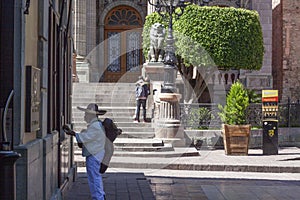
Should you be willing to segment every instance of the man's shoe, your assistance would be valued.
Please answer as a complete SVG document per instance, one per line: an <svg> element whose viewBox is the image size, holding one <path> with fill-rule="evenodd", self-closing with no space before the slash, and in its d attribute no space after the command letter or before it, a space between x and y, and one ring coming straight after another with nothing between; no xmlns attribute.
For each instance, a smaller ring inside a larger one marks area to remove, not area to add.
<svg viewBox="0 0 300 200"><path fill-rule="evenodd" d="M133 123L139 123L139 121L138 120L134 120Z"/></svg>

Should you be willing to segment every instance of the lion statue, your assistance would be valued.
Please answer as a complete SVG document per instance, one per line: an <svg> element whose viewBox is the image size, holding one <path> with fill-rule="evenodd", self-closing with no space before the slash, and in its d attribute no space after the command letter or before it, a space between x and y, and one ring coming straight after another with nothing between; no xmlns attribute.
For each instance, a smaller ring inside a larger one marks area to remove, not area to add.
<svg viewBox="0 0 300 200"><path fill-rule="evenodd" d="M164 25L163 25L159 23L156 23L151 26L150 35L150 43L149 58L150 62L162 62L164 57L164 50L163 50L165 35L165 30Z"/></svg>

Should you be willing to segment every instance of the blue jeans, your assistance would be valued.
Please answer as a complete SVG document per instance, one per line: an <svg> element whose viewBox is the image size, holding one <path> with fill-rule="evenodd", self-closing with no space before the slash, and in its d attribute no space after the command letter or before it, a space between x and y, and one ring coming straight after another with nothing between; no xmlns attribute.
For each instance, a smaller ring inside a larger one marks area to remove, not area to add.
<svg viewBox="0 0 300 200"><path fill-rule="evenodd" d="M136 116L137 117L134 119L139 121L140 115L140 107L142 104L143 112L143 118L145 122L146 120L146 99L138 99L137 101Z"/></svg>
<svg viewBox="0 0 300 200"><path fill-rule="evenodd" d="M104 151L101 151L101 152L95 155L91 155L86 157L86 166L88 178L88 182L90 190L91 195L93 200L104 200L105 194L103 184L102 176L99 171L100 167L100 163L101 163L104 156Z"/></svg>

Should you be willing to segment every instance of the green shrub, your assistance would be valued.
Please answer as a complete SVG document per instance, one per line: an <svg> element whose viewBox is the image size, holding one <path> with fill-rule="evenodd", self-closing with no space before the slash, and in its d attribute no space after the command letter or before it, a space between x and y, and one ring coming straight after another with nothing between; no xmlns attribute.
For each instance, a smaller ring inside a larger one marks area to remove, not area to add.
<svg viewBox="0 0 300 200"><path fill-rule="evenodd" d="M233 84L232 85L228 94L226 98L226 103L224 106L220 105L218 105L220 111L219 115L222 122L226 124L233 125L241 125L246 124L247 120L247 108L249 105L249 99L248 94L242 83L238 81Z"/></svg>
<svg viewBox="0 0 300 200"><path fill-rule="evenodd" d="M187 125L193 129L208 129L210 121L214 119L214 117L211 111L208 109L204 107L199 107L201 108L192 108L188 116L187 123Z"/></svg>
<svg viewBox="0 0 300 200"><path fill-rule="evenodd" d="M195 5L191 5L186 7L182 16L177 19L174 18L174 30L175 36L176 54L182 58L187 66L191 65L195 66L200 65L210 66L215 63L219 67L225 69L253 69L257 70L261 68L263 60L263 55L264 51L262 31L258 13L255 11L237 8L205 7ZM156 22L160 22L166 26L167 22L162 19L157 13L153 13L147 16L143 33L143 45L144 55L147 56L149 45L149 34L151 26Z"/></svg>

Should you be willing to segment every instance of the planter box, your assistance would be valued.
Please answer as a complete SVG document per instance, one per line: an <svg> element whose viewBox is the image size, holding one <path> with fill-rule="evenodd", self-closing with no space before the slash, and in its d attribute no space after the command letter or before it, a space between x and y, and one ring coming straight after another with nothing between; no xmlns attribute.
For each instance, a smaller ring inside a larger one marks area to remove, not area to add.
<svg viewBox="0 0 300 200"><path fill-rule="evenodd" d="M226 156L227 155L248 155L250 132L251 125L231 125L223 124L223 130L222 128L224 147Z"/></svg>
<svg viewBox="0 0 300 200"><path fill-rule="evenodd" d="M187 145L193 144L192 143L192 141L196 139L199 140L203 140L201 149L203 150L208 149L224 149L223 140L223 136L221 132L221 130L184 130L186 137ZM290 146L299 147L300 149L300 128L298 127L293 127L289 128L279 128L279 142L279 146L282 147ZM262 147L262 129L258 129L254 130L251 130L250 137L249 145L249 149L261 149Z"/></svg>

